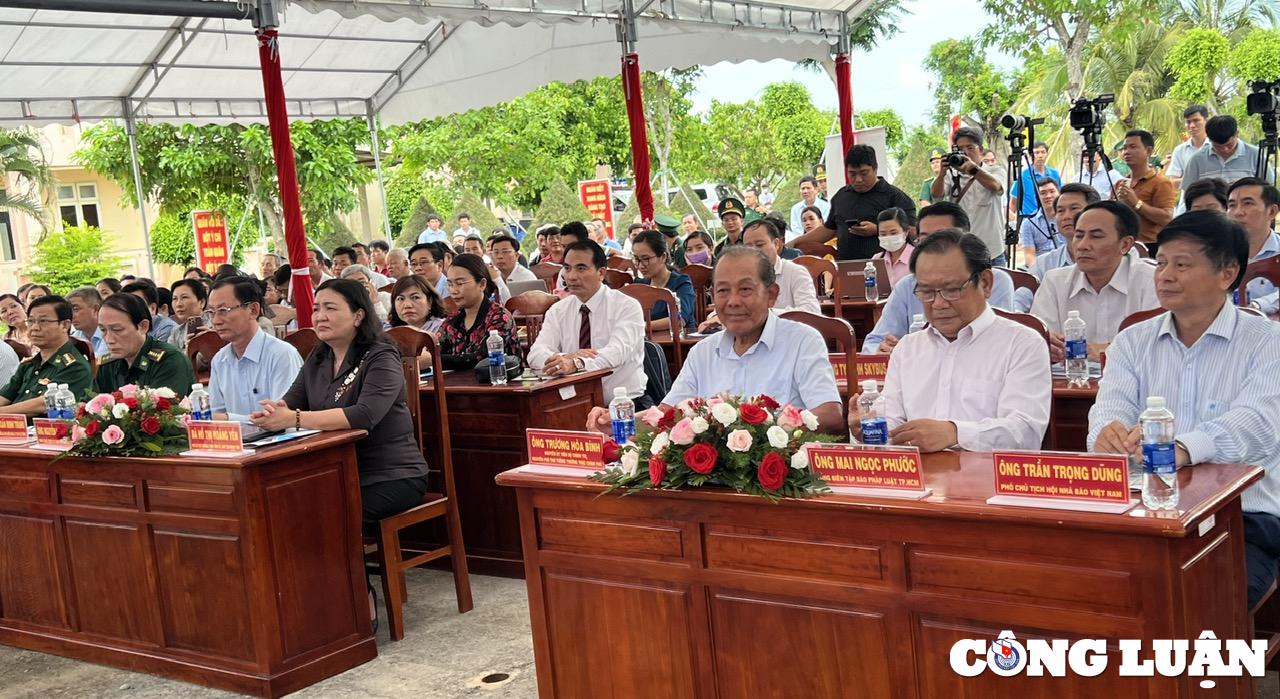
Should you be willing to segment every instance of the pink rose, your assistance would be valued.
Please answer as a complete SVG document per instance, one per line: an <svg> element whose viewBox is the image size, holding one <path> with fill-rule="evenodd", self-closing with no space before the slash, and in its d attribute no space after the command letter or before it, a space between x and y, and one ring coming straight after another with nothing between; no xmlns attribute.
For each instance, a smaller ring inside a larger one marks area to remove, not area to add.
<svg viewBox="0 0 1280 699"><path fill-rule="evenodd" d="M713 397L708 399L706 404L708 409L714 408L715 406L720 404L724 402L721 398L717 397Z"/></svg>
<svg viewBox="0 0 1280 699"><path fill-rule="evenodd" d="M98 414L105 408L109 408L115 405L114 397L109 394L100 394L90 399L85 408L86 412L93 414Z"/></svg>
<svg viewBox="0 0 1280 699"><path fill-rule="evenodd" d="M85 438L86 434L85 429L78 425L74 425L72 432L72 442L78 442Z"/></svg>
<svg viewBox="0 0 1280 699"><path fill-rule="evenodd" d="M119 389L123 396L131 398L136 397L138 389L137 385L132 384L128 384L120 387Z"/></svg>
<svg viewBox="0 0 1280 699"><path fill-rule="evenodd" d="M686 399L678 403L677 408L684 416L692 417L696 412L690 400Z"/></svg>
<svg viewBox="0 0 1280 699"><path fill-rule="evenodd" d="M739 429L729 433L727 437L727 445L730 450L741 453L747 451L751 448L753 441L751 434L745 430Z"/></svg>
<svg viewBox="0 0 1280 699"><path fill-rule="evenodd" d="M108 445L115 445L121 443L125 437L125 433L117 425L112 425L102 432L102 436L103 442Z"/></svg>
<svg viewBox="0 0 1280 699"><path fill-rule="evenodd" d="M179 418L184 427L188 427L193 418L190 412L181 414L180 418Z"/></svg>
<svg viewBox="0 0 1280 699"><path fill-rule="evenodd" d="M783 407L777 418L777 425L785 430L790 431L800 428L804 423L801 415L801 411L790 403Z"/></svg>
<svg viewBox="0 0 1280 699"><path fill-rule="evenodd" d="M692 443L695 435L690 418L684 418L677 423L672 429L670 433L671 442L677 445L684 446Z"/></svg>
<svg viewBox="0 0 1280 699"><path fill-rule="evenodd" d="M656 429L664 414L656 405L642 412L638 417L642 422L650 427Z"/></svg>

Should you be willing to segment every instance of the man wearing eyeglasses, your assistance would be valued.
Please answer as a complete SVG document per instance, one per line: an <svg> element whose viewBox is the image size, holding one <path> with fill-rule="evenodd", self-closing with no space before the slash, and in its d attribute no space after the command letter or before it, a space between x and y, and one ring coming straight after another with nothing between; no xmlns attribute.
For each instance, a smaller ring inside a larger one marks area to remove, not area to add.
<svg viewBox="0 0 1280 699"><path fill-rule="evenodd" d="M211 362L209 389L211 406L215 419L248 423L250 414L259 408L260 400L280 400L292 384L302 365L302 358L293 346L261 330L257 320L262 311L263 300L258 283L246 277L228 277L215 282L210 291L206 319L220 338L228 343L215 354Z"/></svg>
<svg viewBox="0 0 1280 699"><path fill-rule="evenodd" d="M489 254L492 261L492 266L498 270L506 282L533 282L538 280L531 270L519 264L519 244L513 237L506 235L496 235L489 240Z"/></svg>
<svg viewBox="0 0 1280 699"><path fill-rule="evenodd" d="M892 444L918 447L923 452L934 452L956 447L974 452L999 449L1038 449L1048 424L1052 382L1047 344L1040 335L1026 326L996 315L986 302L994 278L987 246L976 236L947 228L922 240L913 252L911 267L916 279L914 294L922 302L928 328L904 337L891 355L885 382L886 416ZM855 395L849 403L849 429L860 438L860 415Z"/></svg>
<svg viewBox="0 0 1280 699"><path fill-rule="evenodd" d="M92 382L92 373L87 360L71 342L69 334L71 326L72 312L71 305L60 296L44 296L32 301L28 310L29 337L38 352L23 360L12 377L0 390L0 413L12 413L43 417L47 412L43 397L49 384L67 384L74 395L81 396L88 390Z"/></svg>

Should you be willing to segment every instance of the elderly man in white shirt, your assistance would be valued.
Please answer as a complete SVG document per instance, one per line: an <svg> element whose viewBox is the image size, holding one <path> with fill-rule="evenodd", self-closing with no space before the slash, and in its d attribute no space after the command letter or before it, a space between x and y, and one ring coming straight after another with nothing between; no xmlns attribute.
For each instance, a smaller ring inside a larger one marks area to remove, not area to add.
<svg viewBox="0 0 1280 699"><path fill-rule="evenodd" d="M602 284L607 266L604 250L592 241L577 241L566 248L562 275L567 287L568 295L549 309L537 339L529 349L528 364L546 374L555 376L600 369L611 369L613 373L602 378L605 395L611 401L617 388L623 388L639 409L652 406L642 399L647 380L643 369L645 328L642 308L636 300Z"/></svg>
<svg viewBox="0 0 1280 699"><path fill-rule="evenodd" d="M1119 330L1120 323L1130 314L1159 307L1154 284L1155 266L1129 255L1140 229L1140 221L1133 209L1117 201L1107 200L1088 205L1076 220L1074 234L1075 264L1046 273L1035 296L1030 312L1045 322L1051 337L1050 358L1054 363L1064 360L1065 344L1062 329L1070 311L1078 311L1085 323L1089 358L1096 361Z"/></svg>
<svg viewBox="0 0 1280 699"><path fill-rule="evenodd" d="M890 358L885 384L886 416L892 444L918 447L923 452L934 452L956 447L971 451L1039 448L1048 424L1052 382L1047 345L1038 333L1018 323L997 316L985 301L993 282L989 251L979 238L953 229L933 233L919 244L911 261L916 280L915 294L924 305L928 329L902 337ZM855 437L860 437L860 415L854 395L849 404L849 426Z"/></svg>

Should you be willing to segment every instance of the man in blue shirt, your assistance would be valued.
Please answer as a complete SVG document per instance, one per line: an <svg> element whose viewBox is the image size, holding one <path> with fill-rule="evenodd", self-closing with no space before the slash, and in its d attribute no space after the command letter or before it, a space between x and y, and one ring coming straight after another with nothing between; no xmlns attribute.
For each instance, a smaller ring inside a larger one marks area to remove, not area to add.
<svg viewBox="0 0 1280 699"><path fill-rule="evenodd" d="M215 282L209 295L208 306L214 331L228 344L217 352L211 362L209 390L211 408L215 418L248 423L250 414L259 409L260 400L280 400L294 381L302 365L302 358L293 346L263 331L257 321L262 309L263 299L257 283L246 277L228 277Z"/></svg>
<svg viewBox="0 0 1280 699"><path fill-rule="evenodd" d="M448 242L448 233L442 229L442 219L438 214L432 213L427 216L427 228L420 233L417 239L417 243Z"/></svg>
<svg viewBox="0 0 1280 699"><path fill-rule="evenodd" d="M1090 417L1089 451L1140 455L1142 447L1138 419L1148 397L1162 396L1175 417L1176 464L1180 469L1208 462L1254 464L1263 468L1265 476L1242 494L1248 606L1253 607L1275 579L1280 552L1280 381L1280 324L1235 308L1228 302L1230 291L1238 287L1248 260L1248 242L1243 228L1217 211L1191 211L1172 220L1159 234L1155 284L1161 304L1169 312L1137 324L1119 333L1107 351L1107 364Z"/></svg>
<svg viewBox="0 0 1280 699"><path fill-rule="evenodd" d="M1059 172L1047 165L1048 146L1043 142L1036 142L1032 148L1033 162L1033 167L1023 169L1019 182L1015 183L1010 197L1011 209L1015 212L1020 211L1024 217L1034 215L1040 208L1034 193L1036 187L1035 182L1043 178L1050 178L1061 187L1061 178ZM1026 193L1025 197L1020 196L1022 192Z"/></svg>
<svg viewBox="0 0 1280 699"><path fill-rule="evenodd" d="M881 317L872 332L865 337L862 354L889 354L902 336L907 335L914 315L924 315L923 305L915 295L916 281L914 274L907 274L895 285L883 309ZM943 201L921 209L917 225L918 237L923 237L940 230L952 228L969 233L970 221L964 210L955 203ZM993 284L988 304L996 308L1012 311L1014 302L1014 286L1008 273L996 266L993 270Z"/></svg>
<svg viewBox="0 0 1280 699"><path fill-rule="evenodd" d="M71 336L88 342L94 355L99 361L110 355L97 320L97 315L101 305L101 297L93 286L83 286L73 290L65 297L72 307L72 327Z"/></svg>

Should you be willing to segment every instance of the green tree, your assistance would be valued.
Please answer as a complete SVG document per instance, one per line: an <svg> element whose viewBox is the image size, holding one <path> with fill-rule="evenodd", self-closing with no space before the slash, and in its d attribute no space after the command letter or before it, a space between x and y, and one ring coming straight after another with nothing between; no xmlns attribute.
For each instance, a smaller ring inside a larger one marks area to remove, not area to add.
<svg viewBox="0 0 1280 699"><path fill-rule="evenodd" d="M928 159L929 151L935 148L945 148L945 141L938 135L916 125L904 139L904 151L898 156L900 165L893 185L901 189L914 199L918 196L921 183L928 178L933 178L934 174Z"/></svg>
<svg viewBox="0 0 1280 699"><path fill-rule="evenodd" d="M67 227L61 232L52 232L34 245L34 253L27 271L33 282L46 285L56 294L64 294L79 286L95 284L100 278L118 276L123 260L114 253L115 245L110 236L96 227Z"/></svg>
<svg viewBox="0 0 1280 699"><path fill-rule="evenodd" d="M935 99L934 123L940 127L954 113L960 113L979 121L987 134L995 134L1001 117L1006 113L1016 100L1018 81L1015 76L995 68L987 58L978 41L970 38L959 40L943 40L931 46L923 67L935 76L933 87Z"/></svg>
<svg viewBox="0 0 1280 699"><path fill-rule="evenodd" d="M1200 27L1193 27L1186 31L1171 48L1165 60L1165 65L1176 79L1169 93L1170 98L1181 101L1203 103L1219 111L1225 95L1220 79L1230 53L1230 41L1217 30Z"/></svg>
<svg viewBox="0 0 1280 699"><path fill-rule="evenodd" d="M734 185L739 188L758 187L771 182L785 167L774 129L762 105L752 100L739 104L713 101L706 116L708 140L704 154L708 179Z"/></svg>
<svg viewBox="0 0 1280 699"><path fill-rule="evenodd" d="M1231 51L1229 62L1231 74L1244 83L1259 80L1273 81L1280 77L1280 29L1254 29L1237 45Z"/></svg>
<svg viewBox="0 0 1280 699"><path fill-rule="evenodd" d="M1232 44L1237 43L1255 27L1280 25L1280 7L1273 2L1250 0L1162 0L1159 6L1161 18L1166 25L1181 23L1194 27L1215 30L1227 38Z"/></svg>
<svg viewBox="0 0 1280 699"><path fill-rule="evenodd" d="M881 126L885 127L886 143L886 148L895 155L901 151L905 144L905 126L901 117L891 108L860 112L855 115L855 123L859 122L864 127L872 127Z"/></svg>
<svg viewBox="0 0 1280 699"><path fill-rule="evenodd" d="M393 239L399 237L403 227L419 201L427 192L427 184L420 171L405 167L397 167L385 181L387 214Z"/></svg>
<svg viewBox="0 0 1280 699"><path fill-rule="evenodd" d="M656 190L662 194L669 187L662 173L671 172L672 153L676 142L676 135L685 121L698 119L691 114L692 106L691 98L696 80L703 74L700 66L684 69L669 69L660 73L644 71L641 76L641 93L643 97L647 136L651 150L657 162L656 179L662 183Z"/></svg>
<svg viewBox="0 0 1280 699"><path fill-rule="evenodd" d="M46 198L55 181L38 132L27 127L13 130L0 130L0 208L6 208L28 214L32 217L45 223ZM8 186L11 178L17 182L13 187Z"/></svg>
<svg viewBox="0 0 1280 699"><path fill-rule="evenodd" d="M535 212L532 225L533 230L547 223L558 225L572 221L580 221L585 222L591 220L591 215L582 203L574 189L569 186L563 178L557 175L543 193L542 201Z"/></svg>

